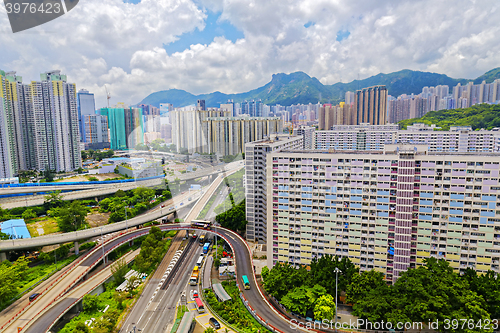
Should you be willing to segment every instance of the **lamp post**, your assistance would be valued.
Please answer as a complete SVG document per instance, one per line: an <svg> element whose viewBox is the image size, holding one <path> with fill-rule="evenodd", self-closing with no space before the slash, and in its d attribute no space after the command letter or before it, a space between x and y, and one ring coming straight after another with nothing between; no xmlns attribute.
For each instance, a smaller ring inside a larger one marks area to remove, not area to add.
<svg viewBox="0 0 500 333"><path fill-rule="evenodd" d="M337 318L338 304L338 275L339 271L341 274L342 272L337 266L334 271L336 274L336 287L335 304L335 331L337 331L337 325L336 327L337 322Z"/></svg>
<svg viewBox="0 0 500 333"><path fill-rule="evenodd" d="M127 211L127 206L124 206L125 210L126 225L126 232L128 232L128 226Z"/></svg>

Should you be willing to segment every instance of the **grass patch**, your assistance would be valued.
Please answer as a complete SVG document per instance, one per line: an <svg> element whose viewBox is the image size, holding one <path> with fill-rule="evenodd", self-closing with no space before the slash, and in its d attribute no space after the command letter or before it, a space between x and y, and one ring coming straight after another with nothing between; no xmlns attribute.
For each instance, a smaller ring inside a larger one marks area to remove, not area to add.
<svg viewBox="0 0 500 333"><path fill-rule="evenodd" d="M183 316L185 312L189 312L189 310L187 306L183 305L182 305L177 308L177 314L176 319L182 319Z"/></svg>
<svg viewBox="0 0 500 333"><path fill-rule="evenodd" d="M237 205L242 202L245 198L245 190L243 186L243 177L245 173L245 169L242 169L229 176L225 178L221 185L229 185L233 198L235 205ZM229 210L233 207L229 196L227 196L222 203L217 206L214 211L217 215ZM219 191L222 189L220 188L217 190Z"/></svg>
<svg viewBox="0 0 500 333"><path fill-rule="evenodd" d="M247 310L239 296L239 291L235 281L223 281L222 284L227 293L231 296L232 299L225 302L218 302L213 291L210 289L206 289L203 291L205 299L213 310L223 319L232 326L236 328L238 332L251 333L259 331L262 332L271 332L259 323Z"/></svg>
<svg viewBox="0 0 500 333"><path fill-rule="evenodd" d="M31 237L37 237L58 232L59 232L59 228L57 222L55 218L46 216L47 217L38 217L34 219L27 221L26 225L30 233ZM43 229L43 234L39 233L39 229Z"/></svg>
<svg viewBox="0 0 500 333"><path fill-rule="evenodd" d="M204 220L207 214L214 202L217 195L213 195L201 211L197 219L199 220ZM216 194L219 190L220 186L219 186L216 191Z"/></svg>

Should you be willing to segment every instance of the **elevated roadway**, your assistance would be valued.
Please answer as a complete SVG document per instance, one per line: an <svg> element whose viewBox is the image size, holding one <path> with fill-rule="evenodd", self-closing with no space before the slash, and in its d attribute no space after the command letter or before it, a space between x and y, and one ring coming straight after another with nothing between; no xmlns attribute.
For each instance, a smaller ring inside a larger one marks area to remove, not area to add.
<svg viewBox="0 0 500 333"><path fill-rule="evenodd" d="M102 234L114 233L138 226L143 224L160 218L176 211L181 207L180 203L186 205L191 202L187 200L191 197L193 202L199 198L201 192L187 192L174 198L175 203L162 207L151 210L144 214L131 218L126 221L119 222L99 227L92 228L79 231L60 234L37 237L29 239L21 239L0 241L0 252L6 251L26 249L77 241L96 237Z"/></svg>
<svg viewBox="0 0 500 333"><path fill-rule="evenodd" d="M59 190L66 190L74 188L74 191L61 193L62 200L73 200L97 197L114 193L119 190L127 191L139 187L146 187L161 186L165 184L163 178L158 178L156 179L142 181L104 185L82 186L77 187L71 186L69 188L61 186L57 187L35 188L39 191L30 190L22 193L49 192ZM44 204L44 195L27 195L25 196L19 196L3 198L0 198L0 206L4 209L10 209L18 207L35 206ZM0 194L13 194L4 192L8 189L0 189ZM25 190L27 188L21 188Z"/></svg>
<svg viewBox="0 0 500 333"><path fill-rule="evenodd" d="M256 281L254 271L250 248L242 238L234 232L219 227L209 231L217 234L225 240L230 245L235 256L237 267L236 271L238 282L241 281L241 277L246 274L249 278L251 286L250 290L240 289L244 298L248 303L251 308L261 320L274 328L277 332L291 332L293 331L287 318L284 317L276 310L272 306L265 298ZM182 223L181 224L161 225L162 230L198 230L191 227L189 223ZM148 230L148 228L131 231L122 237L128 237L132 238L135 234ZM207 190L202 200L207 200L213 193L217 187L211 192ZM198 215L198 209L196 205L189 214ZM48 321L53 320L56 313L52 313L49 317L44 319ZM61 284L59 290L63 290L68 289L68 285ZM220 176L219 183L223 179ZM9 327L18 327L12 325ZM112 243L110 241L106 244Z"/></svg>
<svg viewBox="0 0 500 333"><path fill-rule="evenodd" d="M75 184L68 184L68 182L61 182L61 184L53 183L49 185L46 183L36 184L38 183L26 184L26 186L14 187L0 187L0 194L4 195L13 194L44 192L51 192L59 190L66 190L73 191L89 189L104 188L112 188L116 190L125 188L132 186L149 186L161 184L163 180L163 177L159 177L154 179L138 179L134 181L130 181L118 183L114 182L98 182L100 183L92 182L75 182Z"/></svg>

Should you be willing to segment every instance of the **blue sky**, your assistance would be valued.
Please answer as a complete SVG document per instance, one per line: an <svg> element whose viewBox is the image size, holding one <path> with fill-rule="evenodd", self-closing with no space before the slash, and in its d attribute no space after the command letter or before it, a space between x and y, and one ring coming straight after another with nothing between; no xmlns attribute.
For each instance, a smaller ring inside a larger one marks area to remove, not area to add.
<svg viewBox="0 0 500 333"><path fill-rule="evenodd" d="M168 53L170 54L183 51L190 48L190 45L197 44L203 44L208 45L215 39L213 38L222 36L231 41L234 42L238 39L244 38L244 34L227 21L219 21L221 13L215 13L211 11L207 11L207 18L205 21L206 27L201 31L197 28L192 32L185 33L180 36L178 40L163 46ZM131 0L136 1L138 0Z"/></svg>

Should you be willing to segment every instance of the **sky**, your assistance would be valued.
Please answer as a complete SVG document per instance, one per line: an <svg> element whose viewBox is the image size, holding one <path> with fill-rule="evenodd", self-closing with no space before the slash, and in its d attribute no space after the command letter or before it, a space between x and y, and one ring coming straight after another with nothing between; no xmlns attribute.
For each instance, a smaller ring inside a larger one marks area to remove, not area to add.
<svg viewBox="0 0 500 333"><path fill-rule="evenodd" d="M195 94L219 91L226 93L244 92L267 84L274 73L302 71L326 84L345 82L378 74L408 69L441 73L456 78L474 78L493 68L500 66L500 2L496 0L457 0L453 1L423 0L133 0L80 0L77 6L66 14L48 23L22 32L12 33L4 6L0 4L0 69L17 72L25 83L39 79L39 73L59 69L68 76L68 81L76 83L78 89L84 88L96 94L96 107L106 106L105 85L110 92L112 105L121 102L135 105L152 92L173 88L182 89Z"/></svg>

